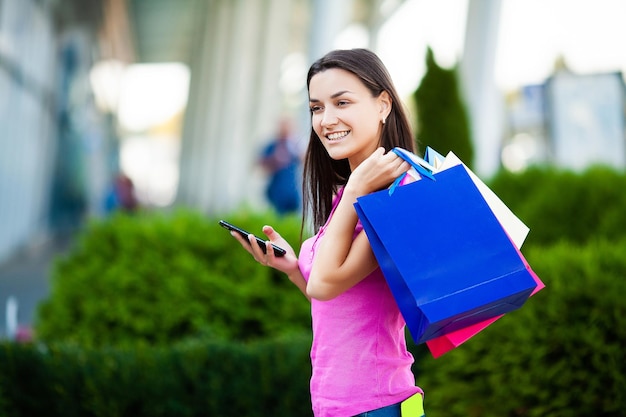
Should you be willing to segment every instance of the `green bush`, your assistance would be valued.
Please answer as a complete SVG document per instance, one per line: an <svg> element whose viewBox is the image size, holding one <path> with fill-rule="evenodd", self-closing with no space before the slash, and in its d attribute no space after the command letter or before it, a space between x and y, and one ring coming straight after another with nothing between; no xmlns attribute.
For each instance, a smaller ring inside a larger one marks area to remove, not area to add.
<svg viewBox="0 0 626 417"><path fill-rule="evenodd" d="M418 365L418 383L426 390L426 406L429 415L453 417L516 417L541 417L622 416L626 407L626 363L623 358L626 341L626 304L623 299L626 289L626 239L619 242L595 241L584 247L563 243L548 248L534 247L529 250L527 258L547 287L535 295L519 310L510 313L458 348L435 360L424 355Z"/></svg>
<svg viewBox="0 0 626 417"><path fill-rule="evenodd" d="M219 226L217 218L208 218L192 212L179 211L170 215L154 213L138 216L119 214L107 220L94 222L88 226L67 256L57 262L53 270L51 295L39 307L35 326L37 337L44 342L64 341L90 346L144 343L162 345L193 337L207 337L242 340L309 331L310 325L309 305L305 298L284 275L258 264L227 231ZM296 218L279 218L271 214L238 213L228 219L257 234L265 222L272 223L295 247L299 241L300 221Z"/></svg>
<svg viewBox="0 0 626 417"><path fill-rule="evenodd" d="M535 417L621 416L626 406L626 364L623 360L623 347L626 343L626 304L622 301L626 290L626 240L611 242L603 239L581 247L564 242L548 247L532 246L527 252L527 259L547 286L520 309L510 313L458 348L437 359L428 356L424 345L410 347L416 357L415 370L418 385L425 389L428 416ZM90 349L53 344L44 349L37 346L0 345L0 391L6 415L14 417L35 415L92 416L160 416L229 415L228 405L237 404L232 415L310 415L308 392L310 334L305 336L250 343L207 342L187 340L168 347L143 346Z"/></svg>
<svg viewBox="0 0 626 417"><path fill-rule="evenodd" d="M144 346L89 349L65 344L53 345L43 349L34 345L0 344L0 392L5 392L1 416L20 417L44 416L53 417L157 417L244 416L251 417L274 416L312 416L308 386L310 375L309 351L310 337L302 336L246 343L226 342L189 341L166 347L152 347Z"/></svg>
<svg viewBox="0 0 626 417"><path fill-rule="evenodd" d="M596 166L579 173L549 168L533 167L519 174L502 171L488 182L490 187L531 230L527 244L549 245L559 241L582 243L598 238L619 239L626 233L626 178L626 174L607 167Z"/></svg>
<svg viewBox="0 0 626 417"><path fill-rule="evenodd" d="M252 340L279 335L310 334L309 304L284 276L257 264L214 220L194 213L180 212L171 215L119 216L90 225L68 256L60 260L54 270L51 297L40 306L36 327L37 336L49 346L67 341L82 348L38 350L0 349L0 416L54 415L51 410L67 410L64 416L81 415L203 415L191 410L212 410L212 415L230 415L220 410L235 401L238 415L258 415L247 411L255 402L277 412L265 415L308 415L309 342L295 342L296 355L269 343L248 344L231 347L199 347L203 340ZM417 360L414 367L419 385L425 388L427 413L434 416L529 417L619 416L626 405L622 392L626 389L626 367L622 359L626 336L625 315L626 257L625 174L596 166L580 174L537 167L520 174L501 172L487 183L532 230L523 249L531 265L548 286L519 310L511 313L456 350L433 361L423 345L410 347ZM291 242L299 242L299 218L278 219L266 214L239 213L228 219L253 232L266 222L274 225ZM57 398L38 406L33 398ZM80 402L80 410L74 413L70 402ZM117 347L88 350L86 346L113 346ZM233 393L252 393L243 399ZM153 406L147 404L151 398L159 399ZM291 389L286 399L282 392Z"/></svg>

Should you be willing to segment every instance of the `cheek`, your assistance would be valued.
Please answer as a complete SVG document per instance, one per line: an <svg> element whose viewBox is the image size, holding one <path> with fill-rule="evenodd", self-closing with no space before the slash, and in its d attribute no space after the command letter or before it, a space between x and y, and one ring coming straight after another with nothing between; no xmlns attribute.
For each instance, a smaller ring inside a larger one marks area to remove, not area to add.
<svg viewBox="0 0 626 417"><path fill-rule="evenodd" d="M313 115L311 119L311 124L313 131L317 134L318 138L321 137L322 128L321 125L321 119L322 118L317 115Z"/></svg>

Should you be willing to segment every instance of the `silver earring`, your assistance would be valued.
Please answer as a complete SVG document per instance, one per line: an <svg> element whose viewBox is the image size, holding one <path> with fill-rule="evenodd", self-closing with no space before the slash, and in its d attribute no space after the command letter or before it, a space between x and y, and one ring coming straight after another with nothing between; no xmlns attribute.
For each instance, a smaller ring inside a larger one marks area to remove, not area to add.
<svg viewBox="0 0 626 417"><path fill-rule="evenodd" d="M385 124L386 122L386 117L383 117L382 120L382 124Z"/></svg>

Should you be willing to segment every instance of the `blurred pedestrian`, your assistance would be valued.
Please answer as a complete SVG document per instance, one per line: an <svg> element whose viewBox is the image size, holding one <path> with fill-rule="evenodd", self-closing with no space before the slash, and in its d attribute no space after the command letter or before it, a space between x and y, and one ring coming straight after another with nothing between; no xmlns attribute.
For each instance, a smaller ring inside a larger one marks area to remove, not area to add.
<svg viewBox="0 0 626 417"><path fill-rule="evenodd" d="M119 173L115 178L111 187L106 197L105 205L105 209L107 213L117 210L133 212L140 206L136 197L134 183L128 176L123 173Z"/></svg>
<svg viewBox="0 0 626 417"><path fill-rule="evenodd" d="M301 205L301 189L300 182L301 153L293 137L293 130L292 121L288 118L282 118L279 123L275 138L262 150L259 162L269 175L269 179L266 189L265 194L272 207L281 215L299 212Z"/></svg>

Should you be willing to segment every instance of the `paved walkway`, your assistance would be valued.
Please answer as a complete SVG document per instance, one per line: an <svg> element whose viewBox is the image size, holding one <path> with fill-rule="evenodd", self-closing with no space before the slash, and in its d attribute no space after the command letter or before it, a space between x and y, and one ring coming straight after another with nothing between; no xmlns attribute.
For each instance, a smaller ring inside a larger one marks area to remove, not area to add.
<svg viewBox="0 0 626 417"><path fill-rule="evenodd" d="M17 323L19 327L28 329L32 326L35 318L38 303L48 296L50 288L49 282L53 260L67 251L71 242L71 238L57 238L30 247L21 251L7 261L0 264L0 339L7 338L7 311L12 309L8 304L10 298L17 301Z"/></svg>

